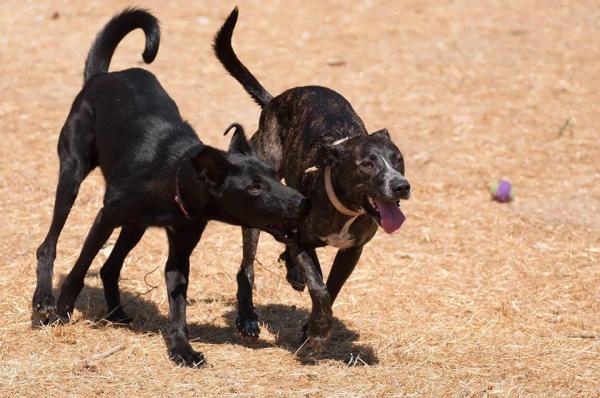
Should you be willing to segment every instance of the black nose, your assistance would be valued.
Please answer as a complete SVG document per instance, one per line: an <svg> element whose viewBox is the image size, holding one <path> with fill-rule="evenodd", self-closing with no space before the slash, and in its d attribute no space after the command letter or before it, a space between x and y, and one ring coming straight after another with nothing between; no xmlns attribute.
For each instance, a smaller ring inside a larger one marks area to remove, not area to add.
<svg viewBox="0 0 600 398"><path fill-rule="evenodd" d="M398 180L394 180L389 184L391 184L391 188L394 194L401 198L408 198L408 197L410 193L410 185L407 180L403 179L396 179Z"/></svg>

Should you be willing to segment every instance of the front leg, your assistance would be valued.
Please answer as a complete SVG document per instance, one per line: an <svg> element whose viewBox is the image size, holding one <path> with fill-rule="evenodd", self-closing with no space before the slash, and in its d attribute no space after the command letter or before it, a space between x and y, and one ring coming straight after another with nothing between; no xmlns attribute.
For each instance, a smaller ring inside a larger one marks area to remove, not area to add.
<svg viewBox="0 0 600 398"><path fill-rule="evenodd" d="M196 367L203 365L205 361L203 354L193 350L189 342L188 329L186 318L187 294L189 271L189 258L192 252L200 238L207 222L201 224L190 227L184 230L168 231L169 247L169 254L166 266L165 273L170 311L169 312L170 323L166 335L170 358L177 363L185 366Z"/></svg>
<svg viewBox="0 0 600 398"><path fill-rule="evenodd" d="M343 285L354 269L362 253L363 246L359 246L340 250L337 253L327 280L327 287L331 300L332 305Z"/></svg>
<svg viewBox="0 0 600 398"><path fill-rule="evenodd" d="M293 289L301 292L304 290L306 283L303 272L300 266L297 264L295 262L290 255L288 246L287 245L285 251L280 254L279 259L280 262L283 261L285 265L286 269L286 279ZM319 274L322 279L322 271L315 251L314 250L309 253Z"/></svg>
<svg viewBox="0 0 600 398"><path fill-rule="evenodd" d="M312 309L309 321L303 328L303 340L309 339L313 347L317 350L321 350L329 338L331 330L332 318L331 299L328 291L320 272L320 265L314 249L304 249L297 246L288 246L289 253L292 259L301 269L304 275L308 289L312 302Z"/></svg>

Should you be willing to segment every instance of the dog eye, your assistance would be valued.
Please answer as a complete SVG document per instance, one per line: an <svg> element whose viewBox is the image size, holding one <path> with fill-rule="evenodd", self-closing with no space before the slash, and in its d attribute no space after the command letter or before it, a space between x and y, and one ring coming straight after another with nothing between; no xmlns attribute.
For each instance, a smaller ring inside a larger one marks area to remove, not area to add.
<svg viewBox="0 0 600 398"><path fill-rule="evenodd" d="M259 184L254 184L247 187L247 192L253 195L257 195L261 193L263 191L263 187Z"/></svg>
<svg viewBox="0 0 600 398"><path fill-rule="evenodd" d="M365 168L372 168L374 167L374 163L373 162L369 160L366 160L362 162L361 161L360 165Z"/></svg>

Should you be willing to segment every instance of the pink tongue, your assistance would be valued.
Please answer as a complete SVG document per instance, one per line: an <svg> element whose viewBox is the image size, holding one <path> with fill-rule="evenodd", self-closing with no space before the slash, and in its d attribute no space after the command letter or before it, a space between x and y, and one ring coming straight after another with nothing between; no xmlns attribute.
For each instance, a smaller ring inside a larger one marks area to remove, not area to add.
<svg viewBox="0 0 600 398"><path fill-rule="evenodd" d="M381 219L381 225L386 233L391 234L397 233L402 225L406 218L397 205L395 201L383 201L374 199L380 213Z"/></svg>

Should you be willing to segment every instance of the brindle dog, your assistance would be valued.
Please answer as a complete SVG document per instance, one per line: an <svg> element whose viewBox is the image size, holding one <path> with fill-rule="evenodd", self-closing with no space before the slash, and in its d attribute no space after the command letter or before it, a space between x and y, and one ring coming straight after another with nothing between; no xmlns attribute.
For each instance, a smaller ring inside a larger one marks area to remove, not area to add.
<svg viewBox="0 0 600 398"><path fill-rule="evenodd" d="M399 199L409 199L410 185L404 176L405 170L403 157L385 129L369 134L360 118L347 100L331 89L317 86L295 87L273 98L238 59L231 46L231 38L239 14L236 7L216 35L213 47L217 57L231 75L238 80L249 94L262 108L258 131L251 139L251 143L260 156L276 170L289 186L297 189L310 199L310 213L303 218L296 242L287 245L281 257L287 266L287 278L294 288L301 291L307 285L313 305L309 321L303 328L303 340L309 338L316 349L321 348L330 335L332 320L332 305L341 288L357 264L365 244L371 240L379 224L388 234L397 232L405 218L399 208ZM243 335L257 337L260 331L252 303L253 266L259 235L259 230L243 228L243 260L237 276L238 286L238 328ZM315 249L327 245L339 247L326 284L324 282L320 265Z"/></svg>

